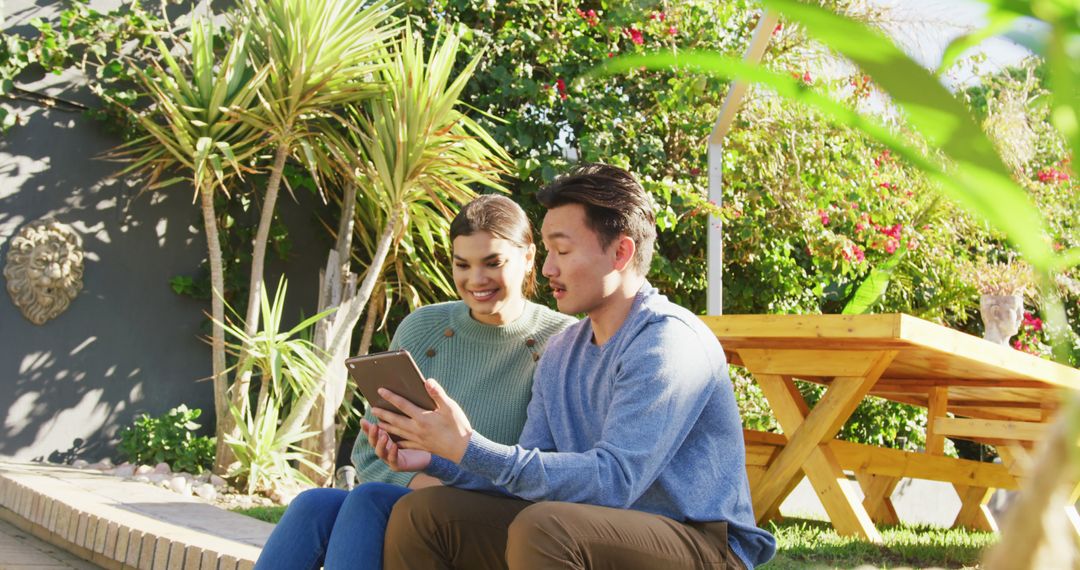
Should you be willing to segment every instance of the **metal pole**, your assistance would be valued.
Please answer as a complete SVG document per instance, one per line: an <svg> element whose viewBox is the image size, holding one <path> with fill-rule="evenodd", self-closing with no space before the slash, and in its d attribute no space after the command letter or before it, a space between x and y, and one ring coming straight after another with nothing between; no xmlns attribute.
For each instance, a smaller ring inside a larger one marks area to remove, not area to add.
<svg viewBox="0 0 1080 570"><path fill-rule="evenodd" d="M733 122L748 86L745 81L735 81L730 86L708 141L708 169L709 199L719 207L722 203L722 181L723 141ZM707 315L722 315L722 281L723 261L722 240L723 234L722 221L717 217L710 214L708 233L708 247L707 254L708 270ZM759 62L766 48L778 21L778 16L775 12L764 11L754 31L744 58L747 62L755 63Z"/></svg>

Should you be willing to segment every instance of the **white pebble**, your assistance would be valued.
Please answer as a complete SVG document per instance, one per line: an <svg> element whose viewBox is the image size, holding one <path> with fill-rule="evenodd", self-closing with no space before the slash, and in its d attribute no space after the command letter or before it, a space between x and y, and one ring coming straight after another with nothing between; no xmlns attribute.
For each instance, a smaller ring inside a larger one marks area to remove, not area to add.
<svg viewBox="0 0 1080 570"><path fill-rule="evenodd" d="M154 468L148 465L139 465L135 470L135 475L145 475L154 472Z"/></svg>
<svg viewBox="0 0 1080 570"><path fill-rule="evenodd" d="M135 467L129 463L125 462L111 470L111 474L118 477L129 477L133 475L135 471Z"/></svg>
<svg viewBox="0 0 1080 570"><path fill-rule="evenodd" d="M177 476L170 479L168 483L169 487L175 492L182 495L189 496L191 495L191 485L185 478Z"/></svg>
<svg viewBox="0 0 1080 570"><path fill-rule="evenodd" d="M194 487L194 493L205 500L214 501L217 496L217 492L213 486L204 482Z"/></svg>
<svg viewBox="0 0 1080 570"><path fill-rule="evenodd" d="M90 464L86 461L81 459L76 459L78 460L73 461L72 466L77 469L86 469Z"/></svg>
<svg viewBox="0 0 1080 570"><path fill-rule="evenodd" d="M171 473L170 467L167 463L161 462L156 465L153 469L153 473L167 474Z"/></svg>

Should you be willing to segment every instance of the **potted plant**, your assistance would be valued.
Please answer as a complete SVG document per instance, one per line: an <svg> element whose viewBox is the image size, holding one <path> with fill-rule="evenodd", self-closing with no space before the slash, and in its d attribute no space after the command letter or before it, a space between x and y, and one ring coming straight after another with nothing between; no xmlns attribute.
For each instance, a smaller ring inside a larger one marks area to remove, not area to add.
<svg viewBox="0 0 1080 570"><path fill-rule="evenodd" d="M1033 285L1031 268L1025 263L1013 260L1005 263L991 262L981 259L967 267L972 286L980 293L980 312L984 325L984 338L988 341L1007 346L1010 340L1018 331L1024 315L1024 297Z"/></svg>

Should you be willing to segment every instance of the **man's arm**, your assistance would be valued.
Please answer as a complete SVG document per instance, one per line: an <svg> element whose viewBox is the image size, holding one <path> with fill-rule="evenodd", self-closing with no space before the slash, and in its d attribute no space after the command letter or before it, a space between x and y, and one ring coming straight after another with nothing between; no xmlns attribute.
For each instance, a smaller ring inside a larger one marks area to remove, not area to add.
<svg viewBox="0 0 1080 570"><path fill-rule="evenodd" d="M703 341L688 324L670 317L644 328L626 350L611 390L612 400L606 409L589 412L605 415L601 436L593 448L583 452L556 452L529 445L523 434L522 444L511 446L499 444L473 432L459 407L434 383L429 381L429 392L437 404L436 411L426 411L389 392L380 393L404 412L404 416L378 409L374 410L383 428L404 438L401 447L408 450L424 450L458 464L461 468L527 500L557 500L620 507L632 505L660 474L683 443L717 385L715 375L720 373L722 363L704 346ZM544 432L535 426L528 436L542 438ZM537 384L546 381L538 372ZM553 402L541 401L547 407Z"/></svg>
<svg viewBox="0 0 1080 570"><path fill-rule="evenodd" d="M555 448L547 418L544 402L544 395L539 382L534 381L527 410L527 418L519 440L522 445L553 451ZM463 489L511 494L503 488L496 486L488 479L461 469L458 464L434 454L430 465L423 472L439 479L445 484ZM541 377L547 367L558 368L553 359L542 357L533 379Z"/></svg>
<svg viewBox="0 0 1080 570"><path fill-rule="evenodd" d="M666 467L687 436L717 385L714 376L718 368L699 338L688 325L672 318L648 327L630 344L612 390L613 398L608 409L595 411L606 414L601 439L592 449L579 453L545 451L525 445L508 446L499 444L473 432L460 464L461 468L484 478L520 497L530 500L556 500L625 508L633 504Z"/></svg>

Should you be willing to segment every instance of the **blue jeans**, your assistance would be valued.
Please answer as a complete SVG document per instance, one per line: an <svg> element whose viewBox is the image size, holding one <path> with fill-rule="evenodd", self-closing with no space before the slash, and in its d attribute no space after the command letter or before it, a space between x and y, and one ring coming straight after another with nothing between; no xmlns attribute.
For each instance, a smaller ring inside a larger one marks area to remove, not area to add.
<svg viewBox="0 0 1080 570"><path fill-rule="evenodd" d="M392 508L399 499L411 491L407 488L384 483L372 482L363 484L350 491L320 488L305 491L295 498L269 537L255 566L255 570L316 570L324 566L328 570L351 568L377 570L382 568L384 535Z"/></svg>

